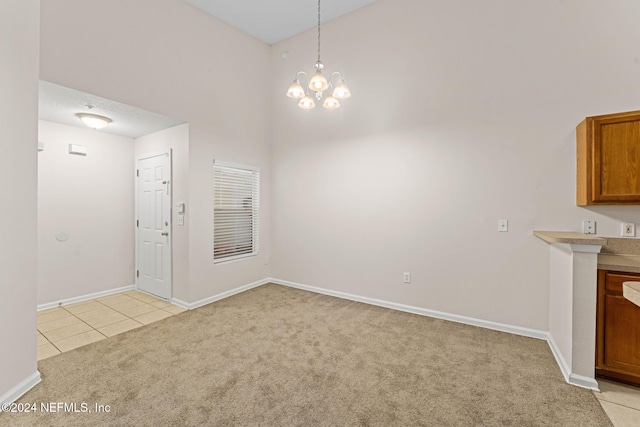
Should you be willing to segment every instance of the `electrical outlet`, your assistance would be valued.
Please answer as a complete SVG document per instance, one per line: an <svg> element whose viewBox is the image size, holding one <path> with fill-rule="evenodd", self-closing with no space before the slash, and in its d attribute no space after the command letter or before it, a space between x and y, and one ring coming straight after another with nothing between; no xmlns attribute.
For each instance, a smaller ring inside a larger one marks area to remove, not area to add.
<svg viewBox="0 0 640 427"><path fill-rule="evenodd" d="M624 237L635 237L635 223L622 223L622 231L621 235Z"/></svg>
<svg viewBox="0 0 640 427"><path fill-rule="evenodd" d="M596 222L592 220L584 220L582 223L583 234L595 234L596 232Z"/></svg>
<svg viewBox="0 0 640 427"><path fill-rule="evenodd" d="M269 263L269 256L265 256L264 259L264 265L268 265Z"/></svg>
<svg viewBox="0 0 640 427"><path fill-rule="evenodd" d="M499 219L498 222L498 231L501 232L508 232L508 220L506 219Z"/></svg>
<svg viewBox="0 0 640 427"><path fill-rule="evenodd" d="M404 272L403 275L403 282L409 284L411 283L411 273L407 272Z"/></svg>

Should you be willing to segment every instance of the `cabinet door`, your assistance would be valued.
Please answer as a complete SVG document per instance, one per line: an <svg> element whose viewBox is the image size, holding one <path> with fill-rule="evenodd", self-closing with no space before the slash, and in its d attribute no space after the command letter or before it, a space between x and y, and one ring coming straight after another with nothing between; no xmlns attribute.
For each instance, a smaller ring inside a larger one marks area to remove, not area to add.
<svg viewBox="0 0 640 427"><path fill-rule="evenodd" d="M618 370L630 374L635 374L640 375L640 308L627 300L622 296L609 294L605 296L605 326L604 365L608 368Z"/></svg>
<svg viewBox="0 0 640 427"><path fill-rule="evenodd" d="M640 308L623 297L623 282L640 280L640 274L598 270L598 292L596 321L597 325L596 334L596 376L620 380L631 383L640 385Z"/></svg>
<svg viewBox="0 0 640 427"><path fill-rule="evenodd" d="M577 206L598 205L623 205L640 204L640 111L630 112L588 117L577 126L576 131L577 152L577 173L576 202Z"/></svg>
<svg viewBox="0 0 640 427"><path fill-rule="evenodd" d="M640 202L640 114L594 117L592 124L593 158L593 172L592 176L593 200L597 202Z"/></svg>

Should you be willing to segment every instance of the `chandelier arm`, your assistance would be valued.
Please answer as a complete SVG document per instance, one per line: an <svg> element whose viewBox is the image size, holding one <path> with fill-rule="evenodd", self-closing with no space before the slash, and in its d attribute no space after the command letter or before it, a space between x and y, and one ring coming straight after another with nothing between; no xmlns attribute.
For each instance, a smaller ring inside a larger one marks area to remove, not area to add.
<svg viewBox="0 0 640 427"><path fill-rule="evenodd" d="M307 73L304 71L301 71L297 72L296 76L296 80L300 81L299 80L301 79L299 77L301 74L305 76L305 78L307 77Z"/></svg>
<svg viewBox="0 0 640 427"><path fill-rule="evenodd" d="M343 76L341 72L337 71L333 71L335 72L332 72L328 80L331 86L331 82L333 79L334 75L338 75L341 81L342 79L343 81Z"/></svg>

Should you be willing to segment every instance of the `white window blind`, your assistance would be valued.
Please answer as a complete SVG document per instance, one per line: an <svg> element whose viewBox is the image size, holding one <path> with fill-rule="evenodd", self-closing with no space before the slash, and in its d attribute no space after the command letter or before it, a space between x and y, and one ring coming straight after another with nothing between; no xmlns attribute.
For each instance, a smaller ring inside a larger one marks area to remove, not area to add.
<svg viewBox="0 0 640 427"><path fill-rule="evenodd" d="M222 262L258 254L259 169L247 166L237 165L216 160L214 164L214 238L213 253L214 263Z"/></svg>

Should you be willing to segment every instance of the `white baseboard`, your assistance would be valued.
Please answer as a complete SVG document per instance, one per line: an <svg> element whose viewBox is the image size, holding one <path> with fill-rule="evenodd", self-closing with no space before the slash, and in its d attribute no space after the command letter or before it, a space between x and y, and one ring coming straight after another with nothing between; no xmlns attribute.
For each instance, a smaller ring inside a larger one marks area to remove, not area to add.
<svg viewBox="0 0 640 427"><path fill-rule="evenodd" d="M75 297L53 302L41 304L37 306L37 310L39 311L57 307L90 300L93 299L106 296L120 293L136 289L136 285L130 285L124 287L112 289L95 293Z"/></svg>
<svg viewBox="0 0 640 427"><path fill-rule="evenodd" d="M170 302L175 305L187 310L191 309L190 308L190 303L188 303L179 299L175 298L171 298Z"/></svg>
<svg viewBox="0 0 640 427"><path fill-rule="evenodd" d="M41 381L41 377L39 371L36 371L13 388L6 393L0 397L0 404L8 403L12 403L15 401L31 389Z"/></svg>
<svg viewBox="0 0 640 427"><path fill-rule="evenodd" d="M251 289L268 283L270 282L270 279L263 279L258 281L229 290L213 296L191 303L186 302L175 298L172 298L171 302L183 308L191 310L231 296Z"/></svg>
<svg viewBox="0 0 640 427"><path fill-rule="evenodd" d="M264 282L269 282L281 285L341 298L397 310L411 313L465 324L514 334L538 339L547 340L548 336L548 332L505 324L473 318L452 314L381 300L355 295L297 283L274 278L270 278Z"/></svg>
<svg viewBox="0 0 640 427"><path fill-rule="evenodd" d="M569 382L571 371L569 366L559 349L552 336L548 334L547 342L558 365L566 381Z"/></svg>
<svg viewBox="0 0 640 427"><path fill-rule="evenodd" d="M569 378L568 383L576 386L589 389L593 391L600 392L599 386L597 382L594 378L591 378L575 374L570 374Z"/></svg>
<svg viewBox="0 0 640 427"><path fill-rule="evenodd" d="M594 391L600 391L598 383L595 379L579 375L572 373L569 365L560 351L551 334L548 334L547 342L558 365L567 383L580 387L590 389Z"/></svg>

